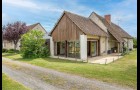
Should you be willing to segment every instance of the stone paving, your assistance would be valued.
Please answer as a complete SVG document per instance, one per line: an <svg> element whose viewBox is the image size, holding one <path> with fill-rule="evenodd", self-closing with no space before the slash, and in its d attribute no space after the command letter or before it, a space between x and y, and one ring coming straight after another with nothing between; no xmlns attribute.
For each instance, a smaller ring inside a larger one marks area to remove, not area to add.
<svg viewBox="0 0 140 90"><path fill-rule="evenodd" d="M84 63L85 62L96 64L108 64L115 61L115 60L119 60L117 59L124 57L120 55L122 54L118 53L112 53L114 54L110 54L101 56L92 57L88 57L88 59L83 61ZM51 58L55 58L62 59L69 60L82 61L81 59L72 58L59 56L54 56Z"/></svg>

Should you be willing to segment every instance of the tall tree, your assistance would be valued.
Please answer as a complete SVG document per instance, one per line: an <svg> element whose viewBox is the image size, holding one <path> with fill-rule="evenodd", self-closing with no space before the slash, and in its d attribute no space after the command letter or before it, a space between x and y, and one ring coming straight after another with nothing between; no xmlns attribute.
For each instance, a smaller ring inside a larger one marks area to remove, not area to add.
<svg viewBox="0 0 140 90"><path fill-rule="evenodd" d="M14 43L14 48L16 51L18 41L20 40L22 34L26 33L28 30L26 24L26 23L18 21L16 22L7 24L4 28L3 37L4 39L10 41Z"/></svg>
<svg viewBox="0 0 140 90"><path fill-rule="evenodd" d="M3 34L5 30L5 25L3 25L2 28L2 49L3 47L3 42L4 44L3 39Z"/></svg>
<svg viewBox="0 0 140 90"><path fill-rule="evenodd" d="M135 37L133 37L133 47L136 48L137 48L137 38Z"/></svg>

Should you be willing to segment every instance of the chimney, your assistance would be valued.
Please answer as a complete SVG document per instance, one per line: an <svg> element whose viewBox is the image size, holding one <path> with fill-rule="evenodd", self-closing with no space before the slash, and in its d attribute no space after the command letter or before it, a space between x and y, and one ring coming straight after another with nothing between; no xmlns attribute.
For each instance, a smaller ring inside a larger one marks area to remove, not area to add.
<svg viewBox="0 0 140 90"><path fill-rule="evenodd" d="M111 24L111 15L104 15L105 20L110 24Z"/></svg>

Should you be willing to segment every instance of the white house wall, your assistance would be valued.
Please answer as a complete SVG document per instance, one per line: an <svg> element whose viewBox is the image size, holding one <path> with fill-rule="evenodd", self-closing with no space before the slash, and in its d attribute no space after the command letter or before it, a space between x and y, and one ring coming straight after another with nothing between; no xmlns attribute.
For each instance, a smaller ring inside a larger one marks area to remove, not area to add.
<svg viewBox="0 0 140 90"><path fill-rule="evenodd" d="M48 32L47 34L45 30L41 25L40 27L40 24L36 25L32 30L39 30L43 32L44 34L45 32L44 38L46 39L50 39L50 36L48 36Z"/></svg>
<svg viewBox="0 0 140 90"><path fill-rule="evenodd" d="M42 28L39 24L37 25L32 29L35 30L39 30L43 32L43 33L47 33L44 31L46 29Z"/></svg>
<svg viewBox="0 0 140 90"><path fill-rule="evenodd" d="M14 43L6 40L4 40L3 43L3 48L8 49L14 49ZM20 50L20 46L19 48L20 45L20 42L18 42L17 45L17 50Z"/></svg>
<svg viewBox="0 0 140 90"><path fill-rule="evenodd" d="M44 39L50 39L50 35L49 37L48 35L43 27L40 26L40 24L36 25L32 30L39 30L43 32L44 34L45 32ZM3 48L8 49L14 49L14 44L15 43L4 40L3 43L4 41L3 46ZM17 50L20 50L20 40L17 44Z"/></svg>
<svg viewBox="0 0 140 90"><path fill-rule="evenodd" d="M100 54L102 55L106 54L106 37L100 37Z"/></svg>
<svg viewBox="0 0 140 90"><path fill-rule="evenodd" d="M87 35L80 35L80 59L83 60L87 60Z"/></svg>
<svg viewBox="0 0 140 90"><path fill-rule="evenodd" d="M133 49L133 39L128 39L128 47L129 49Z"/></svg>
<svg viewBox="0 0 140 90"><path fill-rule="evenodd" d="M51 56L54 56L54 42L52 36L50 39L50 52Z"/></svg>

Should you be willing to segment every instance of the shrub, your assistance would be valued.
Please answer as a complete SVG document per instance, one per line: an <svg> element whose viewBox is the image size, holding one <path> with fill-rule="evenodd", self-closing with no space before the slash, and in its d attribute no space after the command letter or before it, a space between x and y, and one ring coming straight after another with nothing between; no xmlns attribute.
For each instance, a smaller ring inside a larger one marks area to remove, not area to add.
<svg viewBox="0 0 140 90"><path fill-rule="evenodd" d="M2 53L5 53L9 50L6 49L2 49Z"/></svg>
<svg viewBox="0 0 140 90"><path fill-rule="evenodd" d="M33 58L44 57L48 57L49 55L48 49L49 51L48 47L44 45L45 43L45 39L43 39L44 34L40 31L36 30L31 30L33 31L30 31L22 36L21 41L21 46L22 44L21 49L21 55L25 58Z"/></svg>
<svg viewBox="0 0 140 90"><path fill-rule="evenodd" d="M123 56L129 54L129 50L128 47L123 47L123 53L121 55Z"/></svg>
<svg viewBox="0 0 140 90"><path fill-rule="evenodd" d="M40 53L40 57L46 57L50 56L49 49L47 45L46 46L42 46Z"/></svg>
<svg viewBox="0 0 140 90"><path fill-rule="evenodd" d="M11 53L19 53L19 50L11 49L10 49L6 52Z"/></svg>
<svg viewBox="0 0 140 90"><path fill-rule="evenodd" d="M136 48L137 48L137 38L135 36L133 39L133 47Z"/></svg>

